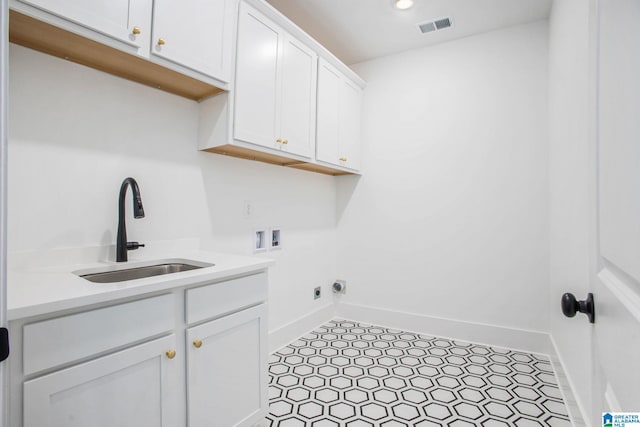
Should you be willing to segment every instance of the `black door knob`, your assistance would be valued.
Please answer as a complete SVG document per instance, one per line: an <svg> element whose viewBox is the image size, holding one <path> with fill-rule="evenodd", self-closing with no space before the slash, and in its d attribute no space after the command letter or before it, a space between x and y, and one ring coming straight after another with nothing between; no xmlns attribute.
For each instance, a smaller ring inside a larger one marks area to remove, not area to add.
<svg viewBox="0 0 640 427"><path fill-rule="evenodd" d="M595 323L595 310L593 294L589 292L587 299L585 300L578 301L572 293L565 293L561 299L561 306L564 315L568 317L574 317L577 312L583 313L588 316L590 323Z"/></svg>

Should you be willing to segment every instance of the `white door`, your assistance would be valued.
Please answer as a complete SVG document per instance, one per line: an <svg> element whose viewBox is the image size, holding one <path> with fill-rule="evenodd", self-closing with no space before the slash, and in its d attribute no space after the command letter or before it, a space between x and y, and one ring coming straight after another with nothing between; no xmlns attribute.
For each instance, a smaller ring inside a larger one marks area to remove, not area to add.
<svg viewBox="0 0 640 427"><path fill-rule="evenodd" d="M266 306L264 304L188 329L187 333L188 359L187 377L188 385L188 413L189 427L197 427L251 425L265 416L267 411L267 366L266 327Z"/></svg>
<svg viewBox="0 0 640 427"><path fill-rule="evenodd" d="M7 200L7 147L8 101L7 97L8 81L8 0L0 0L0 327L7 328L6 305L6 241L7 237L6 228ZM7 426L8 389L7 372L7 362L1 361L0 366L0 427Z"/></svg>
<svg viewBox="0 0 640 427"><path fill-rule="evenodd" d="M215 78L229 83L230 57L230 49L232 42L232 29L236 0L185 0L181 1L163 0L155 0L153 10L153 34L151 52L156 55ZM157 44L161 38L164 44Z"/></svg>
<svg viewBox="0 0 640 427"><path fill-rule="evenodd" d="M640 2L636 0L600 0L597 13L599 20L598 124L597 140L598 144L598 246L597 273L593 280L592 287L595 298L596 316L593 334L595 370L594 402L590 416L593 426L601 425L601 413L612 411L640 411L640 25Z"/></svg>
<svg viewBox="0 0 640 427"><path fill-rule="evenodd" d="M361 130L362 89L348 80L345 76L323 60L320 60L318 76L318 98L317 107L318 113L316 151L317 159L329 163L358 170L360 166Z"/></svg>
<svg viewBox="0 0 640 427"><path fill-rule="evenodd" d="M329 163L339 165L339 159L340 155L339 148L339 132L340 114L339 110L340 100L340 94L342 83L340 73L336 70L324 60L320 58L319 62L317 100L317 130L316 153L317 159Z"/></svg>
<svg viewBox="0 0 640 427"><path fill-rule="evenodd" d="M339 159L341 165L356 170L360 169L361 126L362 94L362 89L348 81L345 78L342 82L340 101L340 117L339 140L340 154Z"/></svg>
<svg viewBox="0 0 640 427"><path fill-rule="evenodd" d="M159 339L24 382L23 403L24 427L100 427L104 426L171 427L183 424L178 416L177 405L181 398L179 384L183 358L176 355L176 335Z"/></svg>
<svg viewBox="0 0 640 427"><path fill-rule="evenodd" d="M279 149L278 120L277 106L279 102L278 95L278 71L279 49L281 45L282 30L252 8L242 2L240 9L238 32L235 92L234 138L242 141L260 145L271 148Z"/></svg>
<svg viewBox="0 0 640 427"><path fill-rule="evenodd" d="M279 135L283 139L280 150L307 157L311 157L315 146L316 84L317 62L317 54L292 37L287 35L284 37L281 80L280 130Z"/></svg>
<svg viewBox="0 0 640 427"><path fill-rule="evenodd" d="M19 0L21 1L67 19L121 41L137 47L141 47L148 42L151 31L150 24L152 5L152 0L94 0L90 1L82 0Z"/></svg>

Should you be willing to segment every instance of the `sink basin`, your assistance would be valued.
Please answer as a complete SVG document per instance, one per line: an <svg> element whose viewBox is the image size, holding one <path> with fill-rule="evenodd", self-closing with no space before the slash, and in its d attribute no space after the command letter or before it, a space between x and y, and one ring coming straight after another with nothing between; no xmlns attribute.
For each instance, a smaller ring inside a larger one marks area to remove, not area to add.
<svg viewBox="0 0 640 427"><path fill-rule="evenodd" d="M156 276L176 273L198 269L212 266L215 264L209 264L197 262L181 262L165 262L151 265L108 271L86 272L75 272L75 274L89 281L96 283L110 283L126 281Z"/></svg>

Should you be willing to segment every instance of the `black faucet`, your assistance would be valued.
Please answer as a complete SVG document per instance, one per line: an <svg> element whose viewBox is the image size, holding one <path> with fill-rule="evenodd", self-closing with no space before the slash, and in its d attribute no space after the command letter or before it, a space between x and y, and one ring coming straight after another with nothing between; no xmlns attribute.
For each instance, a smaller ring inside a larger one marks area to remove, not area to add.
<svg viewBox="0 0 640 427"><path fill-rule="evenodd" d="M131 186L133 197L133 214L136 219L145 217L144 210L138 185L134 178L128 177L122 183L119 194L118 217L117 242L116 247L116 262L126 262L128 259L128 250L134 250L146 246L137 242L127 242L125 218L125 207L124 203L126 194L127 187Z"/></svg>

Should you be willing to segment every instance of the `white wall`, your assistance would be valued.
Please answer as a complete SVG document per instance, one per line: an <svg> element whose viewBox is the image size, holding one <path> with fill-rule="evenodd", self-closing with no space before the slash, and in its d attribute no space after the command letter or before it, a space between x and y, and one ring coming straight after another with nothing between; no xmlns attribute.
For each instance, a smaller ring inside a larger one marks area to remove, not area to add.
<svg viewBox="0 0 640 427"><path fill-rule="evenodd" d="M216 250L249 254L252 230L258 226L282 226L285 248L267 254L279 261L270 274L270 329L276 329L330 302L329 285L335 277L348 279L348 292L341 301L470 322L541 331L549 330L549 276L547 148L547 23L541 22L502 30L355 65L355 70L368 81L364 109L364 176L336 178L198 152L195 147L199 104L16 46L11 47L11 89L9 249L13 252L114 244L117 195L122 178L133 175L140 184L147 217L141 220L128 219L129 238L144 242L199 237ZM253 202L254 217L242 218L244 200ZM324 285L324 299L313 302L312 287Z"/></svg>
<svg viewBox="0 0 640 427"><path fill-rule="evenodd" d="M347 302L451 319L548 332L549 314L548 262L547 97L547 22L537 22L357 64L353 69L368 82L363 106L364 176L339 178L338 193L339 276L348 280Z"/></svg>
<svg viewBox="0 0 640 427"><path fill-rule="evenodd" d="M588 137L589 121L588 79L589 73L589 2L582 0L554 0L550 20L549 105L549 131L550 257L550 281L551 333L567 375L573 386L574 393L585 409L589 407L591 400L591 360L590 339L591 329L584 319L566 319L560 309L560 297L565 292L573 292L578 299L584 299L589 291L589 232L591 207L589 196L590 183L589 166L590 158ZM580 415L573 406L574 415Z"/></svg>
<svg viewBox="0 0 640 427"><path fill-rule="evenodd" d="M9 211L9 252L109 245L114 244L117 224L117 201L120 184L125 177L134 176L139 183L147 218L133 221L129 210L127 225L129 239L152 244L156 241L202 237L217 251L250 254L253 229L258 226L281 226L283 231L283 249L265 255L277 259L277 265L270 270L270 328L275 329L331 301L329 286L335 277L335 182L333 177L225 157L197 151L197 103L13 45L10 52ZM252 218L242 218L244 200L252 201L254 212ZM324 298L313 301L313 287L325 286Z"/></svg>

